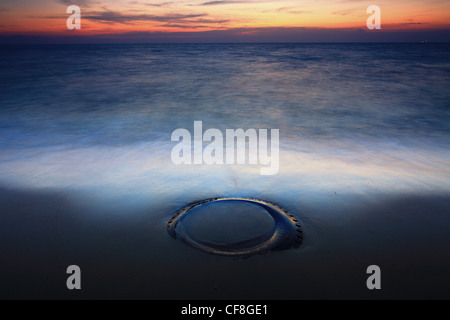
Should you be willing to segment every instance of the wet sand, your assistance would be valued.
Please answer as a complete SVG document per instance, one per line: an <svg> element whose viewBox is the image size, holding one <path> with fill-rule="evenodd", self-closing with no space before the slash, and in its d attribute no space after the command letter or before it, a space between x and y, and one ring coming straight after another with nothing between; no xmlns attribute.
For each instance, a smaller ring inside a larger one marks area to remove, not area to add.
<svg viewBox="0 0 450 320"><path fill-rule="evenodd" d="M112 205L94 205L95 199L87 195L68 193L55 190L35 192L2 188L0 192L0 203L3 213L0 217L1 275L0 298L133 298L156 299L314 299L380 298L395 299L449 298L450 242L449 229L450 195L418 196L411 194L400 196L379 195L375 197L332 195L321 203L309 203L300 197L295 201L286 199L287 209L296 211L304 224L305 241L301 248L259 255L248 259L233 259L207 254L174 240L167 234L166 223L179 208L175 200L149 203L125 212L123 207ZM65 269L72 264L78 264L82 270L82 291L70 292L65 287ZM374 263L382 268L382 291L373 292L366 289L366 268Z"/></svg>

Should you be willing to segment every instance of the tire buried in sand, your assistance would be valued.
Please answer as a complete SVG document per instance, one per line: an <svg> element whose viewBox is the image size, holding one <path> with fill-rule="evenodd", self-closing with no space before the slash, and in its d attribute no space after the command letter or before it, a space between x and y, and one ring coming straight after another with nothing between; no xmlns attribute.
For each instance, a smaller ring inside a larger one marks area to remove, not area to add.
<svg viewBox="0 0 450 320"><path fill-rule="evenodd" d="M241 198L216 198L195 203L178 212L168 223L168 232L170 236L200 250L214 255L248 257L257 254L264 254L271 250L281 250L299 247L303 240L302 228L298 220L290 213L276 205L260 200Z"/></svg>

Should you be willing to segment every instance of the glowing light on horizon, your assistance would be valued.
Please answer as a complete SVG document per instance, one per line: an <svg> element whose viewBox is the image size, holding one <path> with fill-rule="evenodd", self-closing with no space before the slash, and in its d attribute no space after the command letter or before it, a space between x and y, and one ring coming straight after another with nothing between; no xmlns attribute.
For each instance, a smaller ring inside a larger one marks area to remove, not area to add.
<svg viewBox="0 0 450 320"><path fill-rule="evenodd" d="M110 34L132 32L192 32L217 30L241 29L242 34L251 34L255 28L290 28L294 27L311 28L364 28L367 17L366 10L368 5L367 1L358 1L344 2L324 0L314 1L235 0L223 1L194 0L178 1L161 0L155 1L133 1L117 0L109 1L75 0L71 1L57 0L43 0L39 1L22 0L0 5L0 33L61 34L66 33L65 24L67 17L66 11L68 4L78 4L82 8L83 28L79 33L86 34ZM377 4L382 8L383 29L427 29L450 28L450 2L444 0L440 1L411 2L405 0L394 2L383 0L378 0Z"/></svg>

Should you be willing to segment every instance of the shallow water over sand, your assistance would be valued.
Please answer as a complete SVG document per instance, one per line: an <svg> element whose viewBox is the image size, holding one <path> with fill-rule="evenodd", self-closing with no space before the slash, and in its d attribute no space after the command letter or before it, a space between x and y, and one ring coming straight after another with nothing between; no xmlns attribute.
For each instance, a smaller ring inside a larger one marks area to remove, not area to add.
<svg viewBox="0 0 450 320"><path fill-rule="evenodd" d="M449 45L422 46L413 44L321 45L167 45L10 47L1 51L0 68L0 247L2 254L1 296L64 296L65 268L72 263L82 266L86 287L82 294L88 297L198 298L262 298L373 297L365 287L367 265L379 264L385 272L383 297L447 297L450 237L450 138ZM217 197L258 198L278 205L300 218L305 236L301 248L236 260L208 255L171 239L166 230L167 220L190 203ZM175 166L171 161L171 133L178 128L192 129L195 120L202 120L205 128L253 128L280 129L280 172L274 176L261 176L259 166Z"/></svg>

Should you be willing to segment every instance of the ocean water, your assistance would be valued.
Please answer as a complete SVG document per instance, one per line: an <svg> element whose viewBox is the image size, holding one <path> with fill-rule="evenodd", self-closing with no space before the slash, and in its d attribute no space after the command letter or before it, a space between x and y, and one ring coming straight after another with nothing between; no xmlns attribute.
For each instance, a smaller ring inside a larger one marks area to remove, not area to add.
<svg viewBox="0 0 450 320"><path fill-rule="evenodd" d="M0 297L57 297L116 298L125 297L179 299L193 298L252 299L345 298L449 298L450 265L450 44L259 44L129 45L86 45L0 46ZM239 260L209 255L172 239L166 231L167 222L178 211L191 203L215 197L245 197L269 201L293 213L301 221L305 237L302 247ZM174 165L171 160L172 131L183 127L193 132L194 121L203 121L204 129L280 129L280 167L277 176L260 176L259 167L243 165ZM65 269L75 263L83 270L83 289L77 296L65 289ZM375 293L366 289L366 267L379 264L383 272L383 290Z"/></svg>

